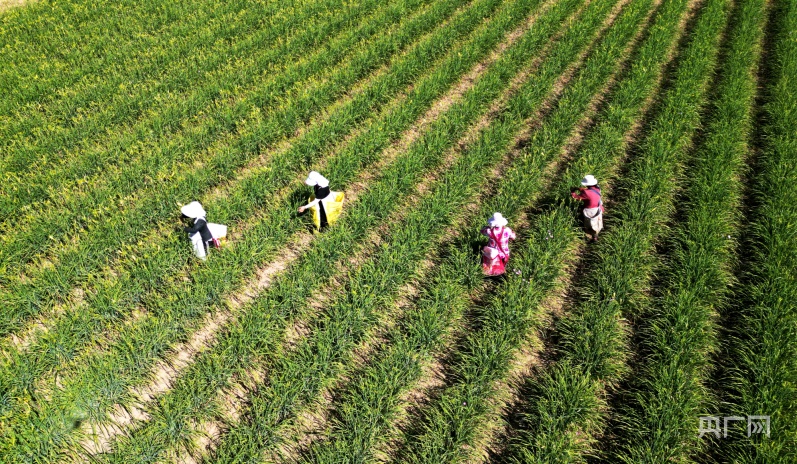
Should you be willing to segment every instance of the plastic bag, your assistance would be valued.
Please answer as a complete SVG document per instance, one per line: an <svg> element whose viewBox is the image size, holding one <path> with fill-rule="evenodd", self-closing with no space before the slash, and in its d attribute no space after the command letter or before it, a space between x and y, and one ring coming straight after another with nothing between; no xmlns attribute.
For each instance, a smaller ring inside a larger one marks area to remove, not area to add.
<svg viewBox="0 0 797 464"><path fill-rule="evenodd" d="M331 225L337 221L342 211L344 199L345 199L345 193L341 192L330 192L330 196L334 196L334 200L323 201L311 208L313 212L313 223L317 229L321 229L321 215L320 204L323 203L325 210L328 225ZM315 198L311 195L309 202L315 201Z"/></svg>
<svg viewBox="0 0 797 464"><path fill-rule="evenodd" d="M214 239L221 239L226 237L228 229L226 225L212 223L208 223L207 225Z"/></svg>

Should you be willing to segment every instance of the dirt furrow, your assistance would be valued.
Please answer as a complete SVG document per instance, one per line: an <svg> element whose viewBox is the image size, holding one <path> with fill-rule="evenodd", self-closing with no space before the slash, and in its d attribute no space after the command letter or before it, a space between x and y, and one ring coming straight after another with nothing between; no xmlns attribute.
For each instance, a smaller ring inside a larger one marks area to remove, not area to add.
<svg viewBox="0 0 797 464"><path fill-rule="evenodd" d="M277 260L257 271L256 276L228 298L224 305L226 309L207 315L189 341L175 348L172 355L158 363L149 378L153 379L150 383L133 391L131 395L136 401L127 406L117 405L105 424L87 424L82 427L87 437L81 444L91 454L107 452L114 438L134 426L134 419L138 421L147 420L146 403L169 390L174 380L189 366L196 355L212 346L218 333L233 319L236 312L269 286L275 275L285 270L309 245L313 238L312 234L303 232L295 235L290 244ZM408 130L386 150L377 165L371 170L360 175L347 189L347 201L354 202L380 172L413 143L430 123L434 121L463 95L491 63L529 27L529 23L512 32L504 43L485 60L476 65L454 88L436 102L413 127ZM287 332L297 334L303 333L300 323ZM362 131L356 131L337 146L345 146L347 142ZM365 243L375 243L380 233L374 233ZM340 272L356 263L351 262L347 264L337 264ZM277 195L281 198L288 194L289 186ZM398 105L403 99L404 95L392 106ZM213 436L207 430L202 436Z"/></svg>
<svg viewBox="0 0 797 464"><path fill-rule="evenodd" d="M536 64L521 72L510 84L509 89L457 144L457 148L448 151L440 168L424 177L416 188L416 193L400 209L390 221L386 221L364 240L365 247L353 257L336 265L338 270L330 285L334 287L342 285L341 276L345 270L359 266L375 251L392 224L399 222L420 200L429 187L457 158L456 153L475 140L479 132L488 125L492 117L505 103L508 97L528 76L536 68ZM531 27L540 11L537 11L526 23L509 34L504 42L485 60L474 67L451 92L437 102L401 140L385 152L391 159L408 148L420 135L426 126L462 97L484 71L510 46ZM273 458L288 459L302 449L318 431L325 429L326 417L323 405L329 405L332 401L331 390L321 393L319 404L305 409L294 427L289 430L305 437L292 448L283 447ZM209 422L199 425L197 447L210 451L219 431L234 423L245 399L240 394L240 389L225 392L223 403L229 404L232 420L226 426L219 422ZM287 330L284 343L290 350L310 331L308 319L293 323ZM394 315L406 307L417 287L406 284L400 292L399 300L386 314L383 321L387 326L394 319ZM310 300L310 305L316 310L322 310L329 293L318 291ZM369 342L356 349L355 358L365 363L375 345ZM421 266L420 274L433 265L429 260ZM193 459L187 453L177 461ZM498 176L501 170L496 170L491 175ZM370 181L372 177L366 174L364 178ZM256 381L249 381L249 385L257 385ZM548 1L544 8L548 7L552 2ZM359 181L367 184L367 180Z"/></svg>

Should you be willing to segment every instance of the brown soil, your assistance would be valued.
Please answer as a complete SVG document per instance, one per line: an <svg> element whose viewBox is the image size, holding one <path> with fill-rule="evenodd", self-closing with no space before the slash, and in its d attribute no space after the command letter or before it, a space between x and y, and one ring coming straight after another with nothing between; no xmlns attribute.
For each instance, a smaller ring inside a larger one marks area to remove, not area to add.
<svg viewBox="0 0 797 464"><path fill-rule="evenodd" d="M384 153L377 169L366 174L354 184L357 188L346 194L353 200L374 177L374 172L379 172L397 156L411 146L431 123L462 97L475 81L504 50L520 37L530 23L510 33L505 42L484 61L475 66L450 92L436 102L418 122ZM290 460L294 458L314 440L322 436L327 424L327 418L332 400L331 388L322 393L319 401L307 407L299 414L295 424L286 427L285 434L304 437L294 444L281 446L272 457ZM369 342L356 349L353 357L362 364L366 363L376 346L372 341L382 339L387 328L395 322L395 314L409 306L413 295L417 293L419 286L410 284L403 289L393 309L380 326L379 331L369 338ZM388 229L387 221L368 236L364 242L368 244L365 249L343 263L338 263L338 276L343 270L358 267L371 255ZM505 103L508 94L495 103L487 113L457 145L460 150L473 141L481 130L486 127L494 113ZM401 217L408 213L439 174L435 172L424 177L407 203L401 207L396 216ZM287 329L285 343L289 350L308 334L311 329L307 320L298 321ZM328 292L318 292L310 301L309 306L320 311L329 297ZM457 149L448 151L439 171L445 170L455 161ZM513 81L509 88L515 90L525 79L529 72L525 72ZM211 426L204 425L201 429L218 428L218 424ZM334 288L339 288L341 283L336 276ZM212 447L212 440L205 440L203 445ZM229 400L231 404L240 405L240 401ZM431 267L433 262L429 261L425 267ZM388 221L394 223L400 219Z"/></svg>
<svg viewBox="0 0 797 464"><path fill-rule="evenodd" d="M0 13L2 13L9 9L25 5L25 4L34 0L0 0Z"/></svg>

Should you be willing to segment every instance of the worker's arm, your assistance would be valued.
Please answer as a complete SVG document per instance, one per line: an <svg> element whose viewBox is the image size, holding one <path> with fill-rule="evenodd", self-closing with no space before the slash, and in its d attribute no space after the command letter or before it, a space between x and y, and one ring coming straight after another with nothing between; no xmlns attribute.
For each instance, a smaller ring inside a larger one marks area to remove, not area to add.
<svg viewBox="0 0 797 464"><path fill-rule="evenodd" d="M196 221L194 225L190 227L186 227L184 230L190 235L199 232L202 228L204 224L202 221Z"/></svg>
<svg viewBox="0 0 797 464"><path fill-rule="evenodd" d="M314 206L318 204L320 200L319 199L315 199L306 205L299 207L298 211L301 213L305 211L305 210Z"/></svg>
<svg viewBox="0 0 797 464"><path fill-rule="evenodd" d="M578 188L577 190L571 191L571 197L575 199L582 200L587 200L588 198L589 197L585 194L586 189L582 187L583 188Z"/></svg>

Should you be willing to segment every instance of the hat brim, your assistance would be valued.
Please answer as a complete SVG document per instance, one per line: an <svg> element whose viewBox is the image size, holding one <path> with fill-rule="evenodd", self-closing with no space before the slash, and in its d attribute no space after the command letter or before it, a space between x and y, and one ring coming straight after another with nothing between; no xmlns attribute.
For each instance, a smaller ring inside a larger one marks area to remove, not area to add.
<svg viewBox="0 0 797 464"><path fill-rule="evenodd" d="M186 205L181 208L181 213L185 216L190 218L194 218L205 217L206 213L203 207L197 202L193 202Z"/></svg>

